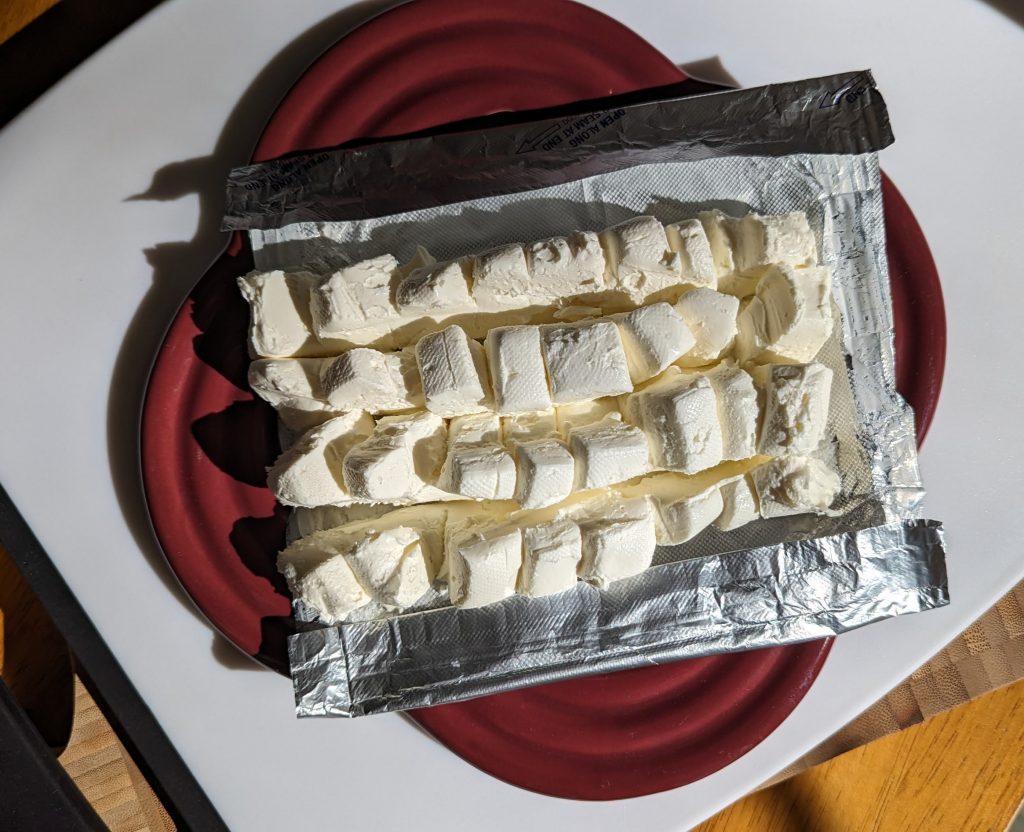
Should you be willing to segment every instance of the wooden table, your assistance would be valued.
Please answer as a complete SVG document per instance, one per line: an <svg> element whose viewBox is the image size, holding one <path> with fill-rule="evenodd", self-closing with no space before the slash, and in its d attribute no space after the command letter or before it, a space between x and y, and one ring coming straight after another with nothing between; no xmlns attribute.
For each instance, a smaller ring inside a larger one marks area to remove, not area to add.
<svg viewBox="0 0 1024 832"><path fill-rule="evenodd" d="M1006 829L1024 798L1024 681L1020 681L899 732L869 743L744 798L698 828L699 832L843 830L962 832ZM0 548L0 672L27 709L38 718L52 744L65 746L60 759L112 830L163 830L173 828L153 795L80 684L75 683L66 651L4 552ZM54 0L7 0L0 4L0 43L58 1Z"/></svg>

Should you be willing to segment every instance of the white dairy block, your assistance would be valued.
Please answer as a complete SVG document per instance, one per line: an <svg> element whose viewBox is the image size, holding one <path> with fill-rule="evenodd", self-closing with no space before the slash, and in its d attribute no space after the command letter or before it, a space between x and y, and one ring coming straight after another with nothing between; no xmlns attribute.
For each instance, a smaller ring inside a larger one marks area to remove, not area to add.
<svg viewBox="0 0 1024 832"><path fill-rule="evenodd" d="M280 553L277 560L278 571L284 576L292 595L317 610L321 618L328 624L334 624L343 620L352 612L369 602L370 597L357 580L343 554L351 542L351 536L330 531L322 531L297 541Z"/></svg>
<svg viewBox="0 0 1024 832"><path fill-rule="evenodd" d="M297 507L292 510L288 524L288 538L289 542L321 530L330 529L367 520L375 520L395 511L393 506L386 504L349 504L339 506L332 505L312 507Z"/></svg>
<svg viewBox="0 0 1024 832"><path fill-rule="evenodd" d="M539 525L523 528L523 561L516 590L521 594L532 597L547 596L573 587L577 582L577 568L582 556L582 541L579 526L571 521L562 519Z"/></svg>
<svg viewBox="0 0 1024 832"><path fill-rule="evenodd" d="M766 518L813 512L824 513L839 494L840 481L839 474L819 459L809 457L788 456L772 460L754 469L750 475L758 500L760 515Z"/></svg>
<svg viewBox="0 0 1024 832"><path fill-rule="evenodd" d="M318 344L313 334L310 307L310 293L318 278L307 272L252 272L237 279L238 286L250 309L249 343L253 354L258 356L277 357L300 355L308 351L315 352Z"/></svg>
<svg viewBox="0 0 1024 832"><path fill-rule="evenodd" d="M504 442L511 447L519 443L538 440L558 435L558 428L555 409L544 411L515 414L501 417L502 433Z"/></svg>
<svg viewBox="0 0 1024 832"><path fill-rule="evenodd" d="M481 606L499 601L514 594L518 575L522 562L523 539L521 530L517 528L485 531L470 530L457 533L448 543L448 578L450 599L453 605L468 608Z"/></svg>
<svg viewBox="0 0 1024 832"><path fill-rule="evenodd" d="M616 325L610 321L600 320L570 324L549 325L540 327L543 356L550 384L551 400L558 404L568 403L631 392L632 386L626 355Z"/></svg>
<svg viewBox="0 0 1024 832"><path fill-rule="evenodd" d="M332 419L304 434L287 450L281 454L268 472L267 484L277 500L285 505L313 507L337 503L351 498L342 480L342 463L347 453L374 432L374 420L363 411L352 411Z"/></svg>
<svg viewBox="0 0 1024 832"><path fill-rule="evenodd" d="M574 428L587 426L601 421L610 415L619 415L619 410L616 399L608 397L570 404L563 405L556 407L554 412L558 433L563 437L567 437Z"/></svg>
<svg viewBox="0 0 1024 832"><path fill-rule="evenodd" d="M274 407L311 412L322 412L330 410L324 396L320 380L321 358L267 358L251 361L248 370L248 383L255 393Z"/></svg>
<svg viewBox="0 0 1024 832"><path fill-rule="evenodd" d="M415 353L427 408L443 416L456 416L490 409L493 403L483 346L479 342L469 339L462 327L454 325L420 339L415 348Z"/></svg>
<svg viewBox="0 0 1024 832"><path fill-rule="evenodd" d="M698 220L702 226L708 239L714 265L719 278L730 275L735 269L733 250L733 242L731 235L730 218L720 211L713 210L699 213Z"/></svg>
<svg viewBox="0 0 1024 832"><path fill-rule="evenodd" d="M394 413L421 408L424 401L415 355L406 351L385 353L371 348L353 348L332 359L322 359L320 366L320 387L328 406L335 411L358 409L377 414Z"/></svg>
<svg viewBox="0 0 1024 832"><path fill-rule="evenodd" d="M766 362L776 361L807 362L813 360L831 334L834 324L831 300L831 275L826 267L798 269L783 265L768 268L757 285L755 295L738 316L737 356L740 360Z"/></svg>
<svg viewBox="0 0 1024 832"><path fill-rule="evenodd" d="M449 426L449 440L447 456L442 466L437 484L439 489L471 499L512 499L516 486L516 465L511 455L500 442L500 420L495 414L481 414L477 416L466 416L453 419Z"/></svg>
<svg viewBox="0 0 1024 832"><path fill-rule="evenodd" d="M372 600L387 608L404 608L411 605L426 593L432 581L432 568L421 545L419 533L413 528L401 526L378 531L372 529L357 538L343 556L360 584Z"/></svg>
<svg viewBox="0 0 1024 832"><path fill-rule="evenodd" d="M373 435L349 451L343 462L343 475L345 486L353 497L364 500L381 501L408 500L435 483L445 454L447 435L444 420L428 411L406 416L392 416L379 419Z"/></svg>
<svg viewBox="0 0 1024 832"><path fill-rule="evenodd" d="M648 443L643 431L622 421L614 415L598 423L570 430L568 437L569 449L575 461L574 489L580 491L598 488L626 481L649 472L651 467Z"/></svg>
<svg viewBox="0 0 1024 832"><path fill-rule="evenodd" d="M719 420L722 428L723 460L741 460L754 456L757 452L757 436L759 417L758 394L752 377L745 371L728 362L724 362L705 373L716 395Z"/></svg>
<svg viewBox="0 0 1024 832"><path fill-rule="evenodd" d="M392 325L400 316L392 301L392 285L398 274L399 263L391 254L365 260L338 270L324 279L311 292L312 323L319 338L345 338L354 330Z"/></svg>
<svg viewBox="0 0 1024 832"><path fill-rule="evenodd" d="M701 287L716 288L718 276L714 257L708 237L700 220L692 219L666 225L665 229L669 245L672 251L678 255L681 283Z"/></svg>
<svg viewBox="0 0 1024 832"><path fill-rule="evenodd" d="M680 256L671 250L664 226L652 216L640 216L605 230L599 236L607 257L607 268L606 281L610 288L625 294L633 304L639 304L653 295L679 285L681 271Z"/></svg>
<svg viewBox="0 0 1024 832"><path fill-rule="evenodd" d="M634 385L652 378L696 346L696 338L677 310L669 303L657 303L637 308L630 312L614 316L625 351L630 379Z"/></svg>
<svg viewBox="0 0 1024 832"><path fill-rule="evenodd" d="M472 295L480 309L488 311L506 308L520 308L529 304L531 280L524 248L520 242L496 248L478 255L472 259Z"/></svg>
<svg viewBox="0 0 1024 832"><path fill-rule="evenodd" d="M398 284L395 294L395 304L401 315L412 317L427 315L445 316L475 311L476 304L470 292L469 283L470 260L456 260L443 263L428 263L411 270Z"/></svg>
<svg viewBox="0 0 1024 832"><path fill-rule="evenodd" d="M678 362L684 366L701 366L718 360L731 346L737 334L737 316L739 309L739 299L708 288L698 288L687 292L675 303L675 308L694 336L695 344Z"/></svg>
<svg viewBox="0 0 1024 832"><path fill-rule="evenodd" d="M654 511L647 497L616 501L602 501L593 507L590 517L580 520L582 558L578 570L578 577L600 588L605 588L612 582L636 575L650 567L657 543Z"/></svg>
<svg viewBox="0 0 1024 832"><path fill-rule="evenodd" d="M664 545L675 545L688 541L714 522L720 515L723 509L723 498L718 485L716 484L698 493L685 496L675 501L661 501L658 506L661 524L658 542Z"/></svg>
<svg viewBox="0 0 1024 832"><path fill-rule="evenodd" d="M535 302L549 303L575 297L599 294L604 292L605 256L597 235L591 232L576 232L566 237L557 237L525 245L525 252L531 284L529 292Z"/></svg>
<svg viewBox="0 0 1024 832"><path fill-rule="evenodd" d="M820 445L826 429L833 375L831 369L821 364L813 363L805 365L772 364L759 366L752 370L752 376L759 389L762 402L762 418L758 445L760 453L771 456L811 453Z"/></svg>
<svg viewBox="0 0 1024 832"><path fill-rule="evenodd" d="M535 326L496 327L488 332L485 345L497 412L502 414L546 410L552 407L541 348L540 328Z"/></svg>
<svg viewBox="0 0 1024 832"><path fill-rule="evenodd" d="M740 219L730 220L735 230L733 237L733 253L736 270L742 272L756 270L772 264L787 264L798 267L813 266L817 261L817 245L806 215L802 211L775 215L763 215L751 213Z"/></svg>
<svg viewBox="0 0 1024 832"><path fill-rule="evenodd" d="M575 462L572 455L562 441L552 438L523 442L515 445L516 483L514 498L524 509L534 509L553 505L567 498L572 491L574 483Z"/></svg>
<svg viewBox="0 0 1024 832"><path fill-rule="evenodd" d="M652 461L655 467L686 473L694 473L718 465L723 460L723 442L722 427L719 420L717 399L710 381L705 375L681 372L676 368L670 368L663 376L627 400L627 411L641 426L650 444Z"/></svg>
<svg viewBox="0 0 1024 832"><path fill-rule="evenodd" d="M733 478L722 483L719 488L723 504L721 512L714 522L721 531L729 531L740 527L759 518L757 499L750 478L746 475Z"/></svg>

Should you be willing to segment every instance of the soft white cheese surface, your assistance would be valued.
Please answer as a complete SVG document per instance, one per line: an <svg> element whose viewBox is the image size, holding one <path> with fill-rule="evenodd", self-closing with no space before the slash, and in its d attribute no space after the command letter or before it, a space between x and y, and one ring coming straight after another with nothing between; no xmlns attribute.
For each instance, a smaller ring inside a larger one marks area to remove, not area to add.
<svg viewBox="0 0 1024 832"><path fill-rule="evenodd" d="M831 301L831 274L825 267L797 269L782 265L768 268L758 283L755 296L738 316L737 357L742 361L770 362L774 361L807 362L813 360L831 334L834 324Z"/></svg>
<svg viewBox="0 0 1024 832"><path fill-rule="evenodd" d="M757 452L757 435L759 420L758 394L752 377L745 371L728 362L724 362L705 373L716 395L718 414L722 430L723 460L741 460L754 456Z"/></svg>
<svg viewBox="0 0 1024 832"><path fill-rule="evenodd" d="M248 370L248 384L256 394L276 408L284 407L311 412L322 412L330 409L325 399L320 379L321 358L267 358L251 361Z"/></svg>
<svg viewBox="0 0 1024 832"><path fill-rule="evenodd" d="M579 525L569 520L561 519L539 525L523 528L523 562L516 590L521 594L533 597L550 595L573 587L577 582L577 568L582 556L582 540Z"/></svg>
<svg viewBox="0 0 1024 832"><path fill-rule="evenodd" d="M676 310L689 328L695 339L695 344L682 358L679 363L684 366L702 366L718 360L732 345L737 333L737 316L739 309L739 300L733 296L705 288L696 288L684 294L675 305Z"/></svg>
<svg viewBox="0 0 1024 832"><path fill-rule="evenodd" d="M320 360L320 389L330 409L337 411L357 409L377 414L395 413L423 407L424 400L415 358L410 352L382 352L368 348L356 348L344 352L336 358Z"/></svg>
<svg viewBox="0 0 1024 832"><path fill-rule="evenodd" d="M549 438L517 443L514 447L516 470L516 487L514 498L525 509L535 509L553 505L567 498L572 491L574 483L575 461L565 444L559 439Z"/></svg>
<svg viewBox="0 0 1024 832"><path fill-rule="evenodd" d="M568 441L570 451L575 461L574 489L580 491L598 488L626 481L650 471L650 454L647 441L643 431L616 418L610 417L598 423L573 429L569 432Z"/></svg>
<svg viewBox="0 0 1024 832"><path fill-rule="evenodd" d="M679 313L672 305L663 302L641 307L628 313L614 315L626 354L630 378L634 385L654 377L696 346L696 338Z"/></svg>
<svg viewBox="0 0 1024 832"><path fill-rule="evenodd" d="M821 460L809 457L789 456L772 460L754 469L751 475L758 501L761 516L767 518L812 512L823 513L828 509L839 493L841 483L838 473Z"/></svg>
<svg viewBox="0 0 1024 832"><path fill-rule="evenodd" d="M673 501L660 501L658 507L661 523L658 543L665 545L673 545L680 544L694 537L718 518L723 510L723 497L717 484L695 494L689 495Z"/></svg>
<svg viewBox="0 0 1024 832"><path fill-rule="evenodd" d="M627 296L631 303L639 304L649 297L679 284L681 271L679 255L671 250L665 228L659 221L649 216L639 216L605 230L599 236L606 253L608 273L606 279L609 286Z"/></svg>
<svg viewBox="0 0 1024 832"><path fill-rule="evenodd" d="M558 432L563 438L567 438L570 432L575 428L591 425L601 421L610 415L618 414L619 410L616 399L611 397L564 405L555 408L555 418Z"/></svg>
<svg viewBox="0 0 1024 832"><path fill-rule="evenodd" d="M541 347L540 329L535 326L497 327L489 331L486 341L486 350L497 413L511 413L548 410L552 406Z"/></svg>
<svg viewBox="0 0 1024 832"><path fill-rule="evenodd" d="M314 608L326 623L333 624L342 621L352 612L370 601L369 595L358 581L344 555L350 546L353 538L351 534L334 530L317 532L294 543L278 555L277 570L285 577L292 595Z"/></svg>
<svg viewBox="0 0 1024 832"><path fill-rule="evenodd" d="M311 306L312 320L316 335L320 338L345 338L354 330L360 330L370 325L377 327L399 318L399 314L392 302L392 284L398 275L399 263L389 254L365 260L339 270L322 280L311 292Z"/></svg>
<svg viewBox="0 0 1024 832"><path fill-rule="evenodd" d="M814 265L817 261L817 245L806 214L801 211L775 215L763 215L752 213L731 221L736 229L734 249L735 268L741 272L755 270L774 264L785 264L801 267Z"/></svg>
<svg viewBox="0 0 1024 832"><path fill-rule="evenodd" d="M252 272L238 279L239 288L250 308L250 322L249 337L252 354L266 357L301 355L311 350L315 351L318 345L312 333L312 322L310 308L310 293L318 278L307 272L294 272L273 271L269 272Z"/></svg>
<svg viewBox="0 0 1024 832"><path fill-rule="evenodd" d="M698 220L702 226L708 239L714 265L719 278L730 275L735 269L733 250L733 242L730 236L729 217L717 210L699 213Z"/></svg>
<svg viewBox="0 0 1024 832"><path fill-rule="evenodd" d="M743 475L731 479L721 484L719 488L722 500L722 511L714 521L716 526L723 531L728 531L738 528L759 518L756 494L749 476Z"/></svg>
<svg viewBox="0 0 1024 832"><path fill-rule="evenodd" d="M632 388L626 354L616 325L609 320L543 326L540 328L543 356L550 384L551 400L558 404L569 403L630 392Z"/></svg>
<svg viewBox="0 0 1024 832"><path fill-rule="evenodd" d="M833 373L829 368L821 364L813 363L805 365L770 364L757 367L752 370L753 377L760 390L763 403L761 428L759 439L759 453L771 456L812 453L820 444L826 431Z"/></svg>
<svg viewBox="0 0 1024 832"><path fill-rule="evenodd" d="M647 497L628 500L609 501L592 509L588 518L580 520L582 557L578 570L579 577L600 588L605 588L612 582L636 575L648 568L652 562L656 546L656 526L653 507Z"/></svg>
<svg viewBox="0 0 1024 832"><path fill-rule="evenodd" d="M444 421L433 413L422 412L413 415L381 417L372 436L350 450L343 462L343 478L346 487L353 497L363 500L378 501L408 500L435 483L445 456L447 433Z"/></svg>
<svg viewBox="0 0 1024 832"><path fill-rule="evenodd" d="M398 284L395 294L395 304L400 314L412 317L427 315L438 315L443 316L474 311L477 307L469 288L468 261L455 261L426 264L409 272Z"/></svg>
<svg viewBox="0 0 1024 832"><path fill-rule="evenodd" d="M558 435L559 431L555 409L543 411L514 414L501 417L502 432L504 440L510 447L520 443L542 439Z"/></svg>
<svg viewBox="0 0 1024 832"><path fill-rule="evenodd" d="M500 442L500 427L499 418L491 413L454 418L449 425L449 439L447 456L441 469L437 485L442 490L471 499L503 500L512 498L516 488L516 465L511 455Z"/></svg>
<svg viewBox="0 0 1024 832"><path fill-rule="evenodd" d="M448 552L449 592L452 603L456 606L471 608L497 602L514 594L523 554L523 535L519 528L486 531L470 530L457 533L447 545Z"/></svg>
<svg viewBox="0 0 1024 832"><path fill-rule="evenodd" d="M693 219L666 225L667 240L671 249L677 256L680 269L680 283L701 287L716 288L718 277L715 260L708 237L700 220Z"/></svg>
<svg viewBox="0 0 1024 832"><path fill-rule="evenodd" d="M604 291L605 257L597 235L591 232L578 232L565 237L558 237L527 244L525 250L531 283L530 295L536 302L547 303L584 296L598 295Z"/></svg>
<svg viewBox="0 0 1024 832"><path fill-rule="evenodd" d="M386 608L403 608L411 605L429 589L432 578L431 569L421 546L418 532L412 528L401 526L380 531L372 530L353 543L344 556L357 580L371 598Z"/></svg>
<svg viewBox="0 0 1024 832"><path fill-rule="evenodd" d="M454 416L488 410L493 404L484 348L480 343L469 338L461 327L453 325L438 332L424 336L416 345L415 353L427 408L443 416Z"/></svg>
<svg viewBox="0 0 1024 832"><path fill-rule="evenodd" d="M506 308L519 308L525 305L524 298L530 298L531 278L524 249L520 242L496 248L478 255L472 259L472 295L481 311L494 311Z"/></svg>

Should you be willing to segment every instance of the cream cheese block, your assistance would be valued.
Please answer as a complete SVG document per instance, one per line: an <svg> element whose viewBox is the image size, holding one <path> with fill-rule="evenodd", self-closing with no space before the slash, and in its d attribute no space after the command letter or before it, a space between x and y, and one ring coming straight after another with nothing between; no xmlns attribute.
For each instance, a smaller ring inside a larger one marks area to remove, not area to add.
<svg viewBox="0 0 1024 832"><path fill-rule="evenodd" d="M729 362L724 362L705 373L716 395L719 421L722 429L722 459L727 460L742 460L756 455L759 418L758 394L752 376Z"/></svg>
<svg viewBox="0 0 1024 832"><path fill-rule="evenodd" d="M399 275L399 264L391 254L365 260L343 268L324 278L311 292L310 311L315 334L321 339L346 339L352 332L370 327L381 330L400 321L400 314L392 301L393 284Z"/></svg>
<svg viewBox="0 0 1024 832"><path fill-rule="evenodd" d="M523 561L517 584L517 593L532 597L540 597L550 595L572 588L577 582L577 569L582 557L582 539L579 526L570 520L560 519L546 523L525 527L522 532L523 544Z"/></svg>
<svg viewBox="0 0 1024 832"><path fill-rule="evenodd" d="M531 297L531 278L523 245L518 242L484 252L472 258L471 272L473 297L480 309L489 311L527 306Z"/></svg>
<svg viewBox="0 0 1024 832"><path fill-rule="evenodd" d="M616 414L595 424L572 429L568 435L568 447L575 461L574 490L584 491L623 482L651 471L650 453L647 440L643 431L636 427L625 423Z"/></svg>
<svg viewBox="0 0 1024 832"><path fill-rule="evenodd" d="M586 504L587 516L578 520L581 536L582 557L578 569L579 577L599 588L606 588L610 583L636 575L650 567L657 543L654 510L648 498L612 499Z"/></svg>
<svg viewBox="0 0 1024 832"><path fill-rule="evenodd" d="M718 274L710 242L702 224L697 218L669 224L665 228L670 249L677 255L680 271L679 279L681 283L699 287L717 288Z"/></svg>
<svg viewBox="0 0 1024 832"><path fill-rule="evenodd" d="M695 343L679 360L680 365L690 367L705 365L717 361L731 348L737 334L737 316L739 309L739 299L708 288L697 288L686 293L675 303L675 308L694 336Z"/></svg>
<svg viewBox="0 0 1024 832"><path fill-rule="evenodd" d="M488 332L485 345L497 412L503 414L546 410L552 407L542 352L540 329L535 326L496 327Z"/></svg>
<svg viewBox="0 0 1024 832"><path fill-rule="evenodd" d="M563 438L567 438L573 429L597 423L609 416L618 416L620 412L616 398L607 397L584 402L557 406L554 412L557 431Z"/></svg>
<svg viewBox="0 0 1024 832"><path fill-rule="evenodd" d="M750 272L775 264L785 264L797 267L813 266L817 261L817 245L806 214L801 211L774 215L762 215L752 212L739 219L729 220L735 229L733 251L735 269L741 272Z"/></svg>
<svg viewBox="0 0 1024 832"><path fill-rule="evenodd" d="M788 454L808 454L818 448L824 436L827 425L833 374L830 368L820 364L814 363L805 365L770 364L752 369L752 376L759 389L762 405L762 418L758 446L759 453L770 456L782 456Z"/></svg>
<svg viewBox="0 0 1024 832"><path fill-rule="evenodd" d="M357 580L372 600L389 609L400 609L410 606L427 592L433 579L432 568L421 543L419 533L413 528L400 526L396 528L369 532L352 545L343 555Z"/></svg>
<svg viewBox="0 0 1024 832"><path fill-rule="evenodd" d="M757 503L757 498L750 478L746 474L729 479L719 486L722 502L722 511L713 523L722 531L730 531L741 527L755 520L760 516Z"/></svg>
<svg viewBox="0 0 1024 832"><path fill-rule="evenodd" d="M812 457L788 456L772 460L754 469L750 475L757 497L760 515L767 518L806 513L825 513L839 494L841 482L838 473L821 460Z"/></svg>
<svg viewBox="0 0 1024 832"><path fill-rule="evenodd" d="M530 275L530 296L540 303L551 303L561 299L600 296L606 289L604 277L606 265L605 256L597 234L590 232L577 232L565 237L558 237L527 244L525 250L528 271Z"/></svg>
<svg viewBox="0 0 1024 832"><path fill-rule="evenodd" d="M562 404L588 400L604 396L613 396L630 392L632 388L626 354L616 325L608 319L570 324L549 325L540 327L542 351L551 391L551 402Z"/></svg>
<svg viewBox="0 0 1024 832"><path fill-rule="evenodd" d="M525 509L537 509L556 504L567 498L573 490L575 473L575 459L561 439L547 438L515 443L514 450L516 472L514 500Z"/></svg>
<svg viewBox="0 0 1024 832"><path fill-rule="evenodd" d="M512 456L500 442L500 420L494 413L453 418L449 425L448 451L436 485L444 491L470 499L489 500L503 500L512 498L516 490L517 470Z"/></svg>
<svg viewBox="0 0 1024 832"><path fill-rule="evenodd" d="M823 267L797 269L784 265L777 265L769 268L760 279L754 296L738 316L737 356L740 361L770 362L774 361L803 363L813 360L830 336L834 325L831 300L831 278L829 270Z"/></svg>
<svg viewBox="0 0 1024 832"><path fill-rule="evenodd" d="M499 528L484 530L472 529L456 532L447 543L449 596L453 605L466 608L478 607L502 600L514 594L523 558L523 534L519 528Z"/></svg>
<svg viewBox="0 0 1024 832"><path fill-rule="evenodd" d="M626 296L633 305L639 304L661 292L679 286L681 271L679 255L671 249L665 227L653 217L641 216L626 221L603 231L599 236L607 257L607 270L606 281L610 288Z"/></svg>
<svg viewBox="0 0 1024 832"><path fill-rule="evenodd" d="M343 464L343 481L349 493L358 500L383 502L404 501L414 499L436 483L440 467L446 455L447 433L444 421L434 413L422 412L407 416L390 416L379 419L373 435L351 449L345 457Z"/></svg>
<svg viewBox="0 0 1024 832"><path fill-rule="evenodd" d="M680 314L672 305L663 302L637 308L630 312L614 316L625 351L630 379L636 385L657 375L696 346L696 338Z"/></svg>
<svg viewBox="0 0 1024 832"><path fill-rule="evenodd" d="M521 443L538 440L558 435L559 430L555 409L509 415L501 417L502 433L504 442L511 447Z"/></svg>
<svg viewBox="0 0 1024 832"><path fill-rule="evenodd" d="M252 354L256 356L277 357L316 353L319 346L313 334L310 307L310 294L318 279L308 272L285 272L284 271L252 272L238 279L238 286L250 309L249 343Z"/></svg>
<svg viewBox="0 0 1024 832"><path fill-rule="evenodd" d="M413 318L424 316L434 316L447 317L455 314L474 312L478 307L470 291L469 261L456 260L443 263L427 263L409 271L398 283L395 293L395 305L401 315Z"/></svg>
<svg viewBox="0 0 1024 832"><path fill-rule="evenodd" d="M418 341L415 351L427 409L442 416L458 416L492 409L494 404L488 373L485 351L480 343L469 338L461 327L453 325L438 332L425 336Z"/></svg>
<svg viewBox="0 0 1024 832"><path fill-rule="evenodd" d="M349 614L369 603L370 597L357 579L343 553L345 544L349 542L348 535L344 536L341 547L336 541L339 536L331 531L322 531L294 543L278 556L277 569L285 578L292 596L316 610L322 620L328 624L336 624L346 619Z"/></svg>
<svg viewBox="0 0 1024 832"><path fill-rule="evenodd" d="M340 411L357 409L377 414L397 413L424 407L424 398L415 356L410 352L383 352L368 348L355 348L344 352L336 358L320 360L320 382L321 394L331 410Z"/></svg>
<svg viewBox="0 0 1024 832"><path fill-rule="evenodd" d="M658 542L663 545L676 545L688 541L713 523L720 515L723 509L723 497L717 484L695 494L687 495L675 500L661 500L658 504L660 523Z"/></svg>
<svg viewBox="0 0 1024 832"><path fill-rule="evenodd" d="M249 366L247 379L250 387L258 396L276 408L312 412L326 412L332 410L325 399L320 378L321 358L265 358L252 361Z"/></svg>

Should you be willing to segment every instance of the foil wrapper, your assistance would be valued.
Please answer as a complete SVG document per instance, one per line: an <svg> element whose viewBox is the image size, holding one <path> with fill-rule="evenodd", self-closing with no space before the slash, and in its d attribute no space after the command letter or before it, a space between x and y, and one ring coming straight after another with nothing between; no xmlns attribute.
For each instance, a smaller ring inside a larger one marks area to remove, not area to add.
<svg viewBox="0 0 1024 832"><path fill-rule="evenodd" d="M300 630L289 642L298 715L362 715L449 702L549 681L701 655L785 644L839 633L889 616L924 610L948 603L941 533L937 524L919 519L923 490L918 469L913 413L895 390L893 331L877 151L893 141L885 105L868 71L759 88L653 100L531 120L406 137L359 147L320 151L238 169L229 180L225 228L248 229L257 267L323 271L386 251L407 260L420 244L444 260L510 242L539 239L578 229L596 231L642 213L672 223L713 207L731 213L805 211L820 243L821 261L832 269L834 294L843 322L817 359L834 370L827 441L818 453L840 472L841 492L830 513L760 520L727 534L711 528L680 546L659 547L652 570L600 592L585 584L546 599L513 598L478 610L452 609L439 585L410 612L394 618L366 609L357 620L326 628L299 605ZM305 533L330 524L330 513L313 510L292 523Z"/></svg>

